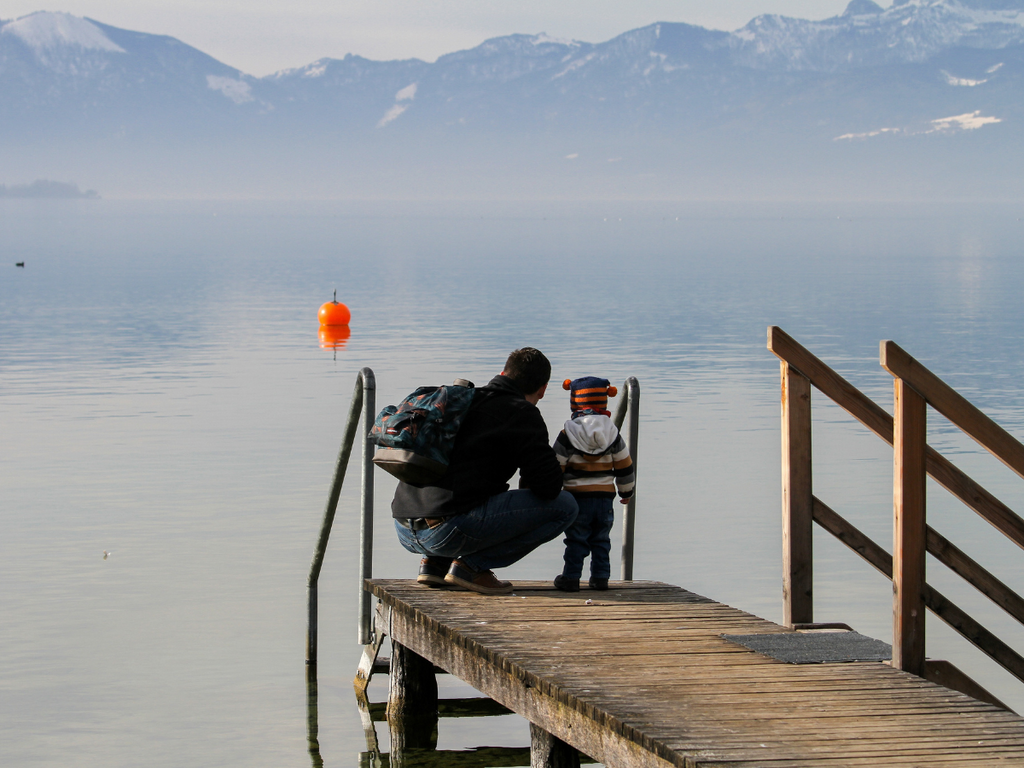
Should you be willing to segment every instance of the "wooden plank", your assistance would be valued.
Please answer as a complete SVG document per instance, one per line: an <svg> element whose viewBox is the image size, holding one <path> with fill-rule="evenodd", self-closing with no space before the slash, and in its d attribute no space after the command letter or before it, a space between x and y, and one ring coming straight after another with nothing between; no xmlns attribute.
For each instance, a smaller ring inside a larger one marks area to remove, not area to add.
<svg viewBox="0 0 1024 768"><path fill-rule="evenodd" d="M926 661L926 679L950 689L959 691L975 699L992 704L1002 709L1010 710L1008 706L950 662L944 660L930 659Z"/></svg>
<svg viewBox="0 0 1024 768"><path fill-rule="evenodd" d="M892 341L886 340L880 343L880 362L893 376L905 380L940 413L956 425L1020 476L1024 479L1024 446L937 376Z"/></svg>
<svg viewBox="0 0 1024 768"><path fill-rule="evenodd" d="M782 459L783 596L783 624L790 627L795 623L813 623L813 526L811 400L810 381L784 361L781 361Z"/></svg>
<svg viewBox="0 0 1024 768"><path fill-rule="evenodd" d="M735 764L823 766L897 765L992 764L1014 759L1024 765L1024 719L878 663L791 665L743 651L719 636L730 624L786 630L722 605L686 602L690 593L639 589L603 604L611 618L605 622L601 611L559 610L556 617L545 606L566 604L557 594L534 591L523 597L485 597L468 593L431 592L394 583L393 592L375 582L373 589L389 607L389 626L394 638L528 719L548 733L609 766ZM673 593L680 602L658 602ZM644 616L653 608L658 615L648 622ZM667 649L687 648L686 653L664 653ZM446 616L458 616L455 627ZM622 620L632 610L633 622ZM649 626L656 639L645 636Z"/></svg>

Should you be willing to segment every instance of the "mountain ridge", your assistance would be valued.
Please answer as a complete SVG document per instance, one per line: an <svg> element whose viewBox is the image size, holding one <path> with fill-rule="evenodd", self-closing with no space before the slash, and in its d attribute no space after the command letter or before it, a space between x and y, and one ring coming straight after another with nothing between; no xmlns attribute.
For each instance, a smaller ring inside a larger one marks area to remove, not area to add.
<svg viewBox="0 0 1024 768"><path fill-rule="evenodd" d="M657 22L596 43L527 34L501 36L427 62L417 59L377 61L350 54L340 59L327 57L257 79L171 37L120 29L92 19L42 12L0 23L0 156L29 178L69 175L57 163L106 190L161 184L188 171L223 186L252 184L252 179L316 179L324 187L361 183L429 186L431 179L536 173L563 185L574 179L654 179L727 178L743 186L739 166L758 167L763 183L799 175L823 183L842 166L863 173L856 156L888 179L907 158L954 151L954 161L993 166L1004 177L1019 168L1024 120L1024 0L904 0L884 9L870 0L851 0L843 14L819 22L762 14L732 33L679 22ZM936 174L913 159L913 173ZM115 178L122 168L133 168L131 180Z"/></svg>

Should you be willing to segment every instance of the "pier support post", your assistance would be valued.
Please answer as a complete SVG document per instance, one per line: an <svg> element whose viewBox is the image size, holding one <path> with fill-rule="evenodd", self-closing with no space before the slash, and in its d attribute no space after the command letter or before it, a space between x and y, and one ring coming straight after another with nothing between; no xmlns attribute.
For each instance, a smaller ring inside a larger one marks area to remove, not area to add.
<svg viewBox="0 0 1024 768"><path fill-rule="evenodd" d="M579 754L577 750L546 731L538 725L531 723L530 727L531 739L531 768L580 768Z"/></svg>
<svg viewBox="0 0 1024 768"><path fill-rule="evenodd" d="M433 664L407 648L395 642L392 637L392 653L390 663L387 721L415 720L425 717L437 717L438 690Z"/></svg>
<svg viewBox="0 0 1024 768"><path fill-rule="evenodd" d="M392 638L392 652L390 661L388 706L386 714L389 726L391 743L390 756L391 765L395 768L405 765L408 758L424 750L436 750L438 715L438 691L433 664ZM407 751L412 751L412 755L406 755Z"/></svg>

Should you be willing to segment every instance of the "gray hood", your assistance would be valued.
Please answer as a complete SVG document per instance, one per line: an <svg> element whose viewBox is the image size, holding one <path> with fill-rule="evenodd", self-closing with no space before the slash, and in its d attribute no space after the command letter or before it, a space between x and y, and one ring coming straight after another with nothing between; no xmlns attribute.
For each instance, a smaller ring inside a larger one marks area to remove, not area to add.
<svg viewBox="0 0 1024 768"><path fill-rule="evenodd" d="M610 417L596 414L589 414L565 422L564 430L570 442L576 449L589 454L600 454L607 450L615 441L618 431Z"/></svg>

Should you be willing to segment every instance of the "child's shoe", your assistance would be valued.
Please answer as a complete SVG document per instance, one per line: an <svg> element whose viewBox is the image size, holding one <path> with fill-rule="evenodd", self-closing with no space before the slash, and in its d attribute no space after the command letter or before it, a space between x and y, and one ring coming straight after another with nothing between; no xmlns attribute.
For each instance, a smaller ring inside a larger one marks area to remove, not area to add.
<svg viewBox="0 0 1024 768"><path fill-rule="evenodd" d="M579 579L573 579L560 574L555 577L553 582L556 589L567 592L577 592L580 590Z"/></svg>
<svg viewBox="0 0 1024 768"><path fill-rule="evenodd" d="M589 580L589 587L593 590L605 591L608 590L608 584L609 580L606 578L601 578L591 577Z"/></svg>

